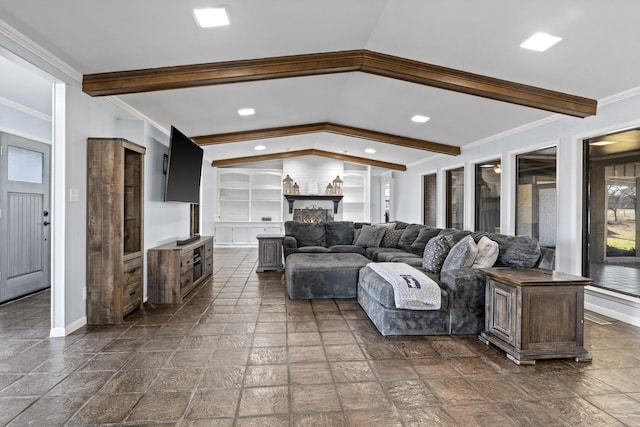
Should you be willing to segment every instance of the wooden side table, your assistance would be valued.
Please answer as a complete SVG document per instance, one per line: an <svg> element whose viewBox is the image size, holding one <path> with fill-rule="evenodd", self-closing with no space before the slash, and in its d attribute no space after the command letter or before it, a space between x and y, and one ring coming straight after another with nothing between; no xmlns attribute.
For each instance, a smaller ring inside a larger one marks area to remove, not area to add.
<svg viewBox="0 0 640 427"><path fill-rule="evenodd" d="M492 343L507 353L507 357L517 364L535 364L536 359L573 358L577 361L590 361L591 357L584 347L584 286L592 284L591 279L542 269L481 268L487 279L485 298L485 329L478 338L487 344Z"/></svg>
<svg viewBox="0 0 640 427"><path fill-rule="evenodd" d="M284 269L282 257L283 255L282 244L283 246L284 235L280 234L259 234L257 237L259 244L259 259L258 266L256 270L258 272L271 271L283 271Z"/></svg>

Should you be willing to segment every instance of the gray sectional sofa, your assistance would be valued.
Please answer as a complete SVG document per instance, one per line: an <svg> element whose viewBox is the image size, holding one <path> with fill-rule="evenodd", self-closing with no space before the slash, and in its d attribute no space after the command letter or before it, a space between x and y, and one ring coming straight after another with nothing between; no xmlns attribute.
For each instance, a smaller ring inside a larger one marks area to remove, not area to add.
<svg viewBox="0 0 640 427"><path fill-rule="evenodd" d="M494 266L554 269L555 253L553 249L540 247L537 241L525 236L511 236L493 233L461 231L454 229L443 229L397 221L392 224L374 226L343 221L330 223L310 224L288 221L285 225L284 251L286 260L285 275L290 296L294 298L347 298L357 294L358 301L371 320L383 335L477 334L484 329L485 276L476 267L451 268L441 272L425 259L425 248L434 237L445 236L451 246L469 235L477 244L484 235L497 244L500 249ZM393 288L388 282L370 268L361 264L370 262L403 262L419 269L436 282L441 288L441 309L428 311L399 309L395 305ZM372 228L385 227L384 236L379 242L368 240L363 243L379 243L375 245L363 245L359 235L373 236ZM353 261L348 275L343 265L350 262L346 259L342 260L340 270L334 264L339 257L335 253L348 253L364 255L347 257ZM359 271L354 277L354 269Z"/></svg>

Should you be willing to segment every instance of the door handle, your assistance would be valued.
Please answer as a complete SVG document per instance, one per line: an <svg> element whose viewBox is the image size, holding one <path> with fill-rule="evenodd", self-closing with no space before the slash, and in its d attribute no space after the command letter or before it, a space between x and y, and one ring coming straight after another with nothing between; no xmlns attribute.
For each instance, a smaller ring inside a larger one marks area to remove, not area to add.
<svg viewBox="0 0 640 427"><path fill-rule="evenodd" d="M50 222L49 221L45 221L44 220L43 225L46 226L50 225Z"/></svg>

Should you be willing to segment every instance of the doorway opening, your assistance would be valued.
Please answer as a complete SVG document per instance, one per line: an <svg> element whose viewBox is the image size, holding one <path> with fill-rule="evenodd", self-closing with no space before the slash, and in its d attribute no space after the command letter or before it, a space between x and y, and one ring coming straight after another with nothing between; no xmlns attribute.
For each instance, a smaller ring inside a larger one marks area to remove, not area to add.
<svg viewBox="0 0 640 427"><path fill-rule="evenodd" d="M0 117L0 132L2 136L3 163L6 167L11 161L12 171L7 167L2 168L3 183L0 196L3 200L3 211L0 220L4 229L0 240L4 242L13 239L13 243L0 250L2 280L8 279L12 282L2 290L2 301L19 300L22 293L35 293L27 298L38 301L32 306L43 312L33 314L46 321L16 323L10 328L30 328L30 335L54 336L53 331L56 326L64 325L64 264L54 263L50 256L55 256L59 261L64 262L64 253L57 255L51 250L55 244L58 249L64 248L64 163L55 168L53 158L64 159L64 84L52 76L7 50L0 48L0 73L3 77L0 91L3 113ZM10 313L12 302L0 306L0 314L4 314L4 306ZM24 161L29 168L16 167L16 159ZM57 218L58 224L54 230L54 222ZM36 177L42 172L42 180Z"/></svg>
<svg viewBox="0 0 640 427"><path fill-rule="evenodd" d="M584 146L585 193L583 199L585 217L583 223L583 274L592 278L595 286L635 297L640 297L640 218L637 214L638 203L637 190L640 185L640 128L587 139Z"/></svg>

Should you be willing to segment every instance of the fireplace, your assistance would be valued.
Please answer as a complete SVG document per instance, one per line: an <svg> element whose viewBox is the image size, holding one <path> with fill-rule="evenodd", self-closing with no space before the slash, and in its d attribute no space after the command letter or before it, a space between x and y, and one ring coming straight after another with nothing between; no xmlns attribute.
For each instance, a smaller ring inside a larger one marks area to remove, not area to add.
<svg viewBox="0 0 640 427"><path fill-rule="evenodd" d="M299 209L294 209L293 216L293 220L299 221L307 223L312 223L333 221L334 219L331 209L318 208L318 207L313 206Z"/></svg>

